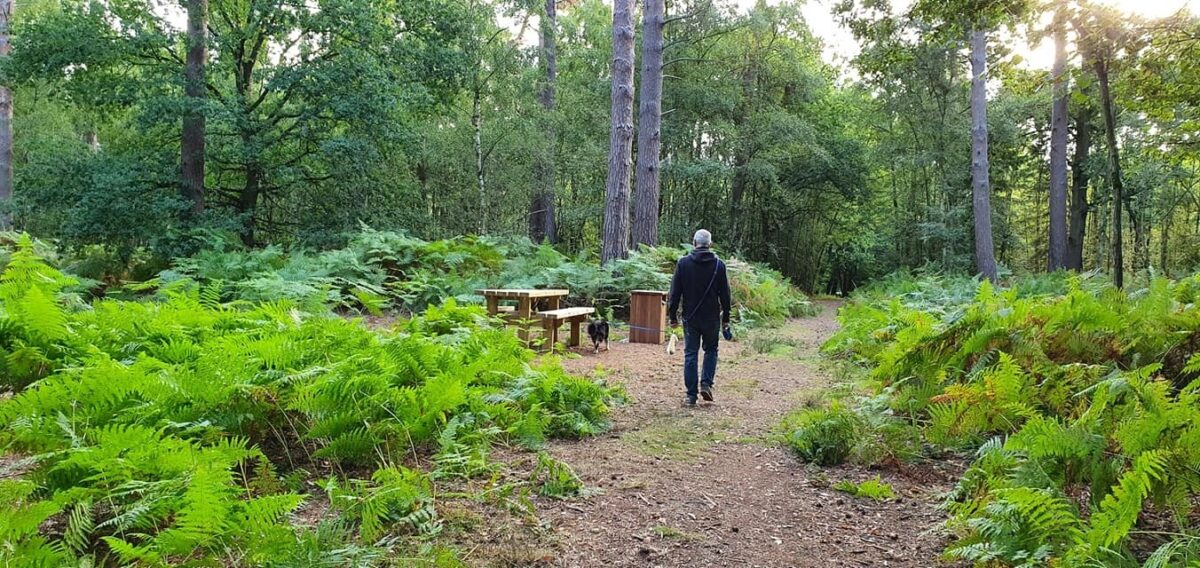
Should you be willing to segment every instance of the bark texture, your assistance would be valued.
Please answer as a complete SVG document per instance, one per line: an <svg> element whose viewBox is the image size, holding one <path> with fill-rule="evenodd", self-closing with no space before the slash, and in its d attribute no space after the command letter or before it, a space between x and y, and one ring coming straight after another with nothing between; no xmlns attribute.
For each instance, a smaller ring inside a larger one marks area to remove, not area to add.
<svg viewBox="0 0 1200 568"><path fill-rule="evenodd" d="M1067 265L1070 269L1080 271L1084 268L1083 257L1089 209L1088 189L1089 179L1087 164L1089 160L1091 144L1091 111L1085 107L1080 107L1075 113L1075 147L1072 168L1072 181Z"/></svg>
<svg viewBox="0 0 1200 568"><path fill-rule="evenodd" d="M487 234L488 201L486 191L486 180L484 166L484 155L482 145L482 106L481 102L482 94L477 87L473 93L471 122L473 130L473 146L475 165L475 171L478 195L480 206L478 231L481 236Z"/></svg>
<svg viewBox="0 0 1200 568"><path fill-rule="evenodd" d="M1097 59L1094 63L1101 98L1102 114L1104 119L1108 161L1109 183L1112 191L1111 236L1111 266L1114 286L1123 288L1124 276L1124 268L1122 210L1124 198L1119 149L1117 145L1115 111L1110 86L1108 64L1104 59Z"/></svg>
<svg viewBox="0 0 1200 568"><path fill-rule="evenodd" d="M13 150L13 133L12 129L13 103L11 91L5 86L0 85L0 230L9 230L12 226L12 221L8 206L11 201L13 193L13 170L12 166ZM0 58L6 58L11 50L10 37L10 25L13 8L13 0L0 0Z"/></svg>
<svg viewBox="0 0 1200 568"><path fill-rule="evenodd" d="M535 167L536 187L530 210L530 237L535 242L557 242L557 231L555 205L556 197L556 132L553 117L556 106L557 63L556 48L557 9L555 0L545 0L544 16L541 20L540 31L540 45L544 70L543 85L538 97L544 111L546 147L538 158Z"/></svg>
<svg viewBox="0 0 1200 568"><path fill-rule="evenodd" d="M985 30L974 30L971 35L971 53L970 57L972 70L971 97L971 119L972 159L971 164L976 266L978 273L994 282L998 277L993 244L990 193L986 81L987 77L986 60L987 34Z"/></svg>
<svg viewBox="0 0 1200 568"><path fill-rule="evenodd" d="M638 146L632 231L633 245L658 245L659 198L660 192L661 111L663 76L663 41L665 9L664 0L645 0L643 7L643 40L640 100L638 131Z"/></svg>
<svg viewBox="0 0 1200 568"><path fill-rule="evenodd" d="M181 141L181 159L182 197L190 206L190 213L195 216L203 212L205 204L205 124L204 106L206 97L205 70L207 51L207 34L208 0L187 0L187 44L185 82L185 93L187 101L187 109L183 119Z"/></svg>
<svg viewBox="0 0 1200 568"><path fill-rule="evenodd" d="M1056 55L1052 73L1054 95L1051 116L1050 168L1049 209L1049 247L1048 270L1053 271L1068 268L1067 183L1067 167L1068 119L1069 108L1066 72L1066 34L1061 5L1055 21L1054 37L1056 48Z"/></svg>
<svg viewBox="0 0 1200 568"><path fill-rule="evenodd" d="M611 127L609 161L607 177L602 252L602 263L628 255L629 230L629 208L632 161L633 115L634 39L633 0L614 0L613 33L613 53L611 107Z"/></svg>

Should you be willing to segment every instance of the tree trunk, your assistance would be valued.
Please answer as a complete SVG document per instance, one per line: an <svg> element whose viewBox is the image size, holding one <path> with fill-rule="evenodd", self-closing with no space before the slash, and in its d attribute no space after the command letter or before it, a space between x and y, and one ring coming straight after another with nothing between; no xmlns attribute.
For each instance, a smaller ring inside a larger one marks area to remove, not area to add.
<svg viewBox="0 0 1200 568"><path fill-rule="evenodd" d="M557 63L556 58L556 29L557 25L556 0L545 0L545 10L540 27L540 44L545 75L539 99L544 111L546 146L537 159L535 170L537 187L531 204L530 217L530 237L535 242L547 241L554 244L558 241L555 210L556 192L556 133L554 119L556 100Z"/></svg>
<svg viewBox="0 0 1200 568"><path fill-rule="evenodd" d="M992 234L989 169L986 81L986 57L987 35L985 30L973 30L971 41L971 64L973 73L971 87L972 145L972 157L971 170L972 178L976 266L979 273L993 282L998 279Z"/></svg>
<svg viewBox="0 0 1200 568"><path fill-rule="evenodd" d="M1082 271L1084 267L1083 262L1087 220L1089 209L1088 192L1089 178L1087 168L1091 143L1091 111L1082 105L1077 111L1074 120L1076 129L1074 159L1072 165L1072 187L1067 267L1073 270Z"/></svg>
<svg viewBox="0 0 1200 568"><path fill-rule="evenodd" d="M1122 288L1124 283L1123 233L1122 228L1123 185L1120 162L1119 149L1117 144L1115 112L1109 82L1108 62L1098 58L1094 63L1095 71L1100 90L1102 111L1105 125L1106 142L1108 147L1108 161L1109 181L1112 191L1112 217L1111 221L1112 233L1111 247L1112 253L1111 259L1114 285L1118 288Z"/></svg>
<svg viewBox="0 0 1200 568"><path fill-rule="evenodd" d="M614 0L613 31L613 53L611 105L611 125L610 148L606 188L606 200L601 261L605 262L628 255L630 181L633 127L633 81L634 47L633 0Z"/></svg>
<svg viewBox="0 0 1200 568"><path fill-rule="evenodd" d="M1170 277L1169 258L1169 250L1168 245L1172 212L1167 215L1164 219L1161 228L1160 259L1160 271L1165 276Z"/></svg>
<svg viewBox="0 0 1200 568"><path fill-rule="evenodd" d="M1150 260L1149 244L1150 228L1146 218L1141 212L1135 209L1131 194L1124 194L1125 201L1124 206L1128 215L1132 229L1134 250L1133 255L1132 268L1135 272L1148 268Z"/></svg>
<svg viewBox="0 0 1200 568"><path fill-rule="evenodd" d="M729 236L727 242L739 250L745 241L742 216L742 205L748 184L748 176L747 167L751 159L750 140L743 139L735 142L733 161L734 167L730 195ZM733 119L735 131L744 132L754 110L756 89L758 84L757 60L751 57L741 75L742 91L742 98L740 111Z"/></svg>
<svg viewBox="0 0 1200 568"><path fill-rule="evenodd" d="M206 97L205 70L207 50L207 22L208 0L187 0L187 44L185 82L186 108L182 123L181 156L182 198L190 205L189 214L194 216L202 213L205 205L205 123L204 106Z"/></svg>
<svg viewBox="0 0 1200 568"><path fill-rule="evenodd" d="M477 86L473 93L472 115L471 122L473 129L473 146L475 162L475 171L480 208L478 229L481 236L487 234L488 228L487 222L488 211L488 203L485 184L485 176L482 143L482 126L481 89Z"/></svg>
<svg viewBox="0 0 1200 568"><path fill-rule="evenodd" d="M1065 72L1067 55L1066 48L1066 34L1063 10L1061 6L1056 17L1054 35L1056 47L1056 56L1053 68L1053 86L1054 96L1051 115L1049 214L1049 241L1048 270L1053 271L1068 268L1067 189L1067 172L1068 100L1069 94L1066 83Z"/></svg>
<svg viewBox="0 0 1200 568"><path fill-rule="evenodd" d="M12 228L11 214L8 208L13 195L13 134L12 127L13 103L11 91L5 86L0 85L0 230L7 230ZM13 0L0 0L0 58L6 58L11 51L10 36L10 24L14 4Z"/></svg>
<svg viewBox="0 0 1200 568"><path fill-rule="evenodd" d="M243 217L242 234L243 243L248 247L253 247L256 242L257 216L258 216L257 205L262 189L264 174L262 167L255 159L245 165L245 181L237 203L237 212Z"/></svg>
<svg viewBox="0 0 1200 568"><path fill-rule="evenodd" d="M653 246L658 244L659 196L660 192L661 112L663 73L663 54L664 0L645 0L643 7L643 42L637 161L636 176L636 189L633 212L633 245L644 244Z"/></svg>

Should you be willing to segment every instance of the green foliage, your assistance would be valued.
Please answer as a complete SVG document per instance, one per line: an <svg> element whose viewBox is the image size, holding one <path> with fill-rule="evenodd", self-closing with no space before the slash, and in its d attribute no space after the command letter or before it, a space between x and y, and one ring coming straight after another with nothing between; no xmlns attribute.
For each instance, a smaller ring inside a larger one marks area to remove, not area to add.
<svg viewBox="0 0 1200 568"><path fill-rule="evenodd" d="M895 498L895 494L890 484L884 483L878 475L874 478L858 483L847 480L843 480L838 482L833 485L834 489L847 493L854 496L879 501L889 500Z"/></svg>
<svg viewBox="0 0 1200 568"><path fill-rule="evenodd" d="M33 152L30 167L24 168L21 213L38 227L77 244L146 245L172 230L186 229L178 214L186 207L178 197L179 118L195 110L206 118L207 208L196 224L232 229L250 243L265 234L291 236L301 232L309 242L326 242L363 220L418 221L422 217L405 206L420 195L414 175L395 165L409 158L408 130L453 98L462 84L468 61L462 45L468 32L466 6L459 2L433 1L380 4L341 0L321 6L214 4L209 8L205 100L188 100L182 86L186 32L172 16L156 11L152 1L130 0L113 12L83 1L64 0L24 14L16 25L21 52L4 65L9 83L46 92L54 105L41 112L65 114L74 119ZM266 57L268 50L292 48L296 57ZM100 140L93 147L83 143L84 131ZM284 231L274 221L286 219Z"/></svg>
<svg viewBox="0 0 1200 568"><path fill-rule="evenodd" d="M1150 512L1163 512L1178 524L1178 543L1165 545L1152 561L1161 566L1193 546L1187 529L1200 489L1200 455L1193 445L1200 437L1200 382L1181 387L1157 361L1193 344L1187 340L1200 328L1200 311L1195 303L1180 300L1190 295L1190 283L1154 279L1141 289L1123 293L1090 278L1060 276L1018 282L1005 290L981 282L969 301L961 291L940 289L945 280L895 278L864 290L840 312L844 327L825 347L826 353L868 365L883 404L861 406L864 415L900 416L921 426L924 440L936 446L958 449L978 448L974 462L964 474L946 504L959 540L946 551L948 556L985 565L1121 565L1135 562L1131 546L1140 520ZM1178 360L1191 364L1197 353L1184 353ZM1190 365L1181 364L1180 376L1188 376Z"/></svg>
<svg viewBox="0 0 1200 568"><path fill-rule="evenodd" d="M70 310L59 298L67 279L39 259L25 238L0 278L0 311L10 393L0 403L0 440L11 453L38 455L26 477L0 485L0 533L6 543L0 558L45 558L49 564L109 558L127 564L166 565L183 558L243 557L248 565L273 565L280 557L369 562L379 551L332 527L310 530L289 526L289 517L308 497L287 488L302 489L303 466L327 460L344 471L374 471L369 480L332 478L323 485L334 508L362 542L375 544L386 535L431 535L439 531L432 479L483 476L496 467L487 461L491 445L511 440L534 448L553 436L585 437L606 430L610 405L625 399L621 390L567 374L553 358L531 366L532 355L511 332L493 326L478 307L457 305L453 299L389 332L372 332L359 322L304 311L294 302L223 304L217 286L163 288L158 301L134 302L108 299ZM395 465L415 454L432 457L433 474ZM11 371L37 352L36 383ZM544 465L550 487L563 487L563 466ZM57 531L39 532L38 527L51 518ZM432 559L445 557L445 551L422 556Z"/></svg>
<svg viewBox="0 0 1200 568"><path fill-rule="evenodd" d="M806 410L784 420L784 426L787 444L801 459L821 465L836 465L845 461L851 454L859 438L859 433L862 427L861 418L854 412L836 403L827 409Z"/></svg>
<svg viewBox="0 0 1200 568"><path fill-rule="evenodd" d="M544 452L539 452L537 456L537 464L531 475L531 483L537 487L540 495L560 499L566 499L583 495L586 489L583 483L569 465L556 459Z"/></svg>
<svg viewBox="0 0 1200 568"><path fill-rule="evenodd" d="M421 473L401 467L386 466L373 473L370 481L352 480L345 484L332 479L326 482L325 489L333 506L343 513L345 517L359 523L362 537L372 543L391 530L405 530L427 536L437 534L442 529L433 505L432 486L428 479Z"/></svg>
<svg viewBox="0 0 1200 568"><path fill-rule="evenodd" d="M572 291L572 300L611 311L614 307L626 309L631 289L668 289L676 261L688 249L664 247L645 247L603 267L586 255L572 260L547 245L534 245L526 239L487 239L471 237L426 241L398 233L363 228L343 248L317 252L270 247L248 250L219 239L209 248L179 259L152 284L166 287L192 285L214 288L222 301L272 302L287 299L313 312L323 305L340 310L353 309L375 313L393 307L415 314L449 300L474 304L481 301L475 290L486 287L531 288L565 288ZM740 323L748 326L777 324L786 318L815 315L814 305L779 273L761 265L730 259L728 263L735 304L734 312Z"/></svg>

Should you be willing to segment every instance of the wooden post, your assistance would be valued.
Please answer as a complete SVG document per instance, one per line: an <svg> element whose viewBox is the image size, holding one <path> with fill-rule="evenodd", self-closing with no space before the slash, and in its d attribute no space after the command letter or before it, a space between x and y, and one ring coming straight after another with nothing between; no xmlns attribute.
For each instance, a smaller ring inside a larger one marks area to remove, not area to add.
<svg viewBox="0 0 1200 568"><path fill-rule="evenodd" d="M498 314L499 310L499 298L495 296L489 295L486 297L487 309L488 314L494 316Z"/></svg>
<svg viewBox="0 0 1200 568"><path fill-rule="evenodd" d="M570 339L569 346L572 347L577 347L581 344L580 329L582 319L575 319L571 321Z"/></svg>
<svg viewBox="0 0 1200 568"><path fill-rule="evenodd" d="M557 333L560 322L554 318L547 318L543 320L544 336L546 343L544 347L547 350L552 350L558 340Z"/></svg>
<svg viewBox="0 0 1200 568"><path fill-rule="evenodd" d="M531 298L527 297L523 297L518 300L517 318L518 320L518 337L527 347L529 344L529 339L530 335L529 331L531 315Z"/></svg>

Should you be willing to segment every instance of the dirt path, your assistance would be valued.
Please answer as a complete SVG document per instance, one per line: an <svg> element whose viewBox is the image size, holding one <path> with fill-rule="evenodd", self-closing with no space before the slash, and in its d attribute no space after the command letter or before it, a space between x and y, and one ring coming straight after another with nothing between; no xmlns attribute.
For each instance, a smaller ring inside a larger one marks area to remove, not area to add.
<svg viewBox="0 0 1200 568"><path fill-rule="evenodd" d="M551 533L553 565L567 567L678 566L780 567L835 566L934 566L944 543L936 493L949 487L941 476L931 471L872 472L852 467L809 469L769 438L780 417L812 400L835 381L818 361L818 346L836 330L836 303L824 303L819 317L793 321L780 329L760 332L744 341L722 345L715 404L692 409L680 408L682 355L667 357L660 346L614 344L612 351L566 361L575 372L589 372L601 365L625 384L634 402L615 411L613 432L603 438L554 444L550 453L570 464L597 496L565 502L538 499L538 514ZM828 487L840 479L861 480L878 474L894 486L898 499L881 503L853 498Z"/></svg>

